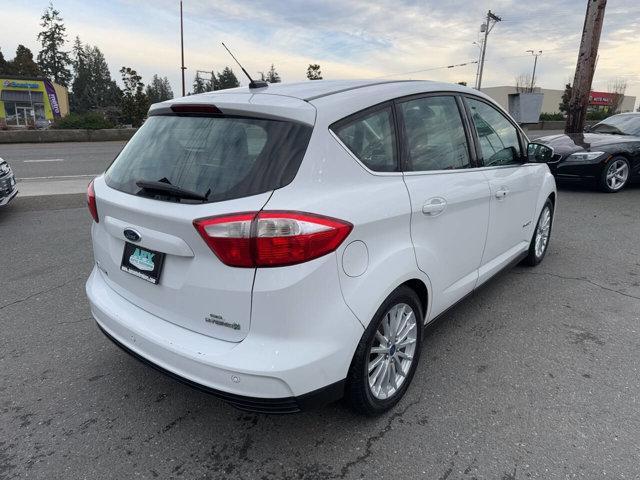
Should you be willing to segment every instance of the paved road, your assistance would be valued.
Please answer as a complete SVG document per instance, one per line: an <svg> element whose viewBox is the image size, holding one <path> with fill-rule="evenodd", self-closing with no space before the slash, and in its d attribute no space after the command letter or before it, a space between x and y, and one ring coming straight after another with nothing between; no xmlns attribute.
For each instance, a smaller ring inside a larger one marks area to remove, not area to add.
<svg viewBox="0 0 640 480"><path fill-rule="evenodd" d="M177 383L135 361L109 343L93 325L82 287L92 265L88 234L90 223L81 195L21 198L0 215L0 478L66 479L161 478L216 479L329 479L333 478L458 479L564 479L637 478L640 458L640 226L640 187L613 195L581 190L561 190L560 208L547 258L537 269L518 267L499 276L448 314L428 334L417 373L406 397L393 412L373 420L356 416L339 404L316 411L283 417L241 413L215 399Z"/></svg>
<svg viewBox="0 0 640 480"><path fill-rule="evenodd" d="M126 142L115 141L113 142L81 142L34 144L0 144L0 156L9 162L19 179L64 176L89 175L96 175L102 172L122 149Z"/></svg>

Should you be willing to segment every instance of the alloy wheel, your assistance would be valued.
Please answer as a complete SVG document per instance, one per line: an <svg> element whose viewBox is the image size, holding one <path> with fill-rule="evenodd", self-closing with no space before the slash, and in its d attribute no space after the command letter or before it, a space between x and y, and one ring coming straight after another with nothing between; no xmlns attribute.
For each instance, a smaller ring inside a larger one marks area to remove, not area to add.
<svg viewBox="0 0 640 480"><path fill-rule="evenodd" d="M549 207L545 206L542 212L536 229L535 248L535 254L537 258L542 257L547 247L550 235L551 221L551 211Z"/></svg>
<svg viewBox="0 0 640 480"><path fill-rule="evenodd" d="M402 386L410 370L414 360L418 330L416 314L410 306L404 303L400 303L391 307L385 315L379 325L369 352L368 373L368 382L371 393L377 400L384 400L393 396Z"/></svg>
<svg viewBox="0 0 640 480"><path fill-rule="evenodd" d="M612 191L616 191L622 188L626 184L629 174L629 167L626 161L621 159L619 159L612 162L609 166L607 170L606 177L606 181L607 185Z"/></svg>

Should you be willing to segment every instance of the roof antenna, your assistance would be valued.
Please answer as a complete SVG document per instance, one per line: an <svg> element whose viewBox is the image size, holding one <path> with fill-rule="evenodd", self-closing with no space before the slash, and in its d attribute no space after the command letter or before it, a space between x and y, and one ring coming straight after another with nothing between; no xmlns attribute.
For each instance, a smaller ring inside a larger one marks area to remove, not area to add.
<svg viewBox="0 0 640 480"><path fill-rule="evenodd" d="M248 72L244 69L240 63L233 54L227 47L223 42L221 42L223 46L231 56L241 69L246 76L247 76L250 81L249 86L250 89L261 88L268 87L268 83L264 81L256 81L252 79Z"/></svg>

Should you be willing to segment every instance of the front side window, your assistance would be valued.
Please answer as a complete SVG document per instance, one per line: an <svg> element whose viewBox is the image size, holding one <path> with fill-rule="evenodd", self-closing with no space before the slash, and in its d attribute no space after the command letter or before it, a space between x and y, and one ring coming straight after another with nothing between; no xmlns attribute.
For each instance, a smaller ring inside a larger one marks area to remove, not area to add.
<svg viewBox="0 0 640 480"><path fill-rule="evenodd" d="M467 141L462 121L455 97L451 96L421 98L404 102L400 106L405 127L407 150L403 168L407 171L421 171L462 169L471 167Z"/></svg>
<svg viewBox="0 0 640 480"><path fill-rule="evenodd" d="M370 113L359 116L351 121L341 122L332 129L340 139L359 160L371 170L384 172L397 171L396 144L396 137L391 107L386 107Z"/></svg>
<svg viewBox="0 0 640 480"><path fill-rule="evenodd" d="M470 98L466 98L477 134L482 156L484 161L484 166L492 166L513 165L522 163L522 155L517 128L500 112L486 103Z"/></svg>

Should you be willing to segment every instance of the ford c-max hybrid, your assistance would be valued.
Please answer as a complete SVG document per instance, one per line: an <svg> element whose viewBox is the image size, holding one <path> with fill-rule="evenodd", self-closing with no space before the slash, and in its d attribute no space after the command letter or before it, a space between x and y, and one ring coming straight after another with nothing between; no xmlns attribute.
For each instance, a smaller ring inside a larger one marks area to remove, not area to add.
<svg viewBox="0 0 640 480"><path fill-rule="evenodd" d="M463 86L422 81L317 81L218 91L153 104L147 120L107 170L88 186L95 265L86 286L93 316L103 333L126 351L175 378L209 392L244 410L285 413L344 397L356 411L374 415L390 409L405 394L418 365L425 326L502 269L521 260L533 266L542 260L548 247L556 203L556 187L545 161L553 153L549 147L529 143L525 135L509 116L486 95Z"/></svg>

